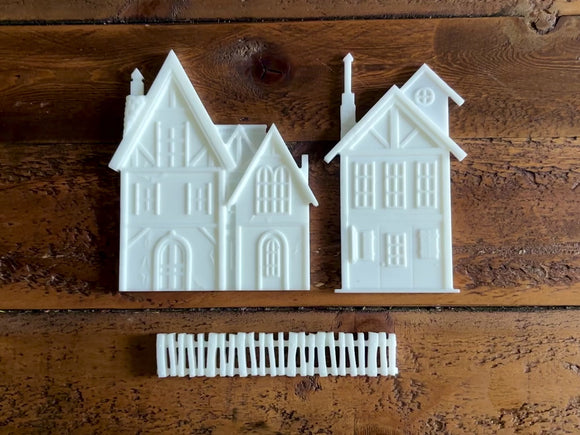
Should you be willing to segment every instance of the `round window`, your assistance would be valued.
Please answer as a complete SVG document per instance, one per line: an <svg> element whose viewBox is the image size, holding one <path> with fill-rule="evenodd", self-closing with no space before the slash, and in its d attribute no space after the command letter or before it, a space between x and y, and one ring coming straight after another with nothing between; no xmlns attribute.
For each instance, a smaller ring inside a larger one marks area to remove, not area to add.
<svg viewBox="0 0 580 435"><path fill-rule="evenodd" d="M435 94L432 89L427 87L423 87L418 89L415 93L414 99L417 104L424 106L429 106L434 102L435 98Z"/></svg>

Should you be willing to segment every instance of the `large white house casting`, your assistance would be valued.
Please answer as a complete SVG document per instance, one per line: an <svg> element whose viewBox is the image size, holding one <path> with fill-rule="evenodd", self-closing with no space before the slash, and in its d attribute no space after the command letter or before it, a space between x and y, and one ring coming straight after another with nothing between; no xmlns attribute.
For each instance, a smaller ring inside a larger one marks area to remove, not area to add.
<svg viewBox="0 0 580 435"><path fill-rule="evenodd" d="M108 166L121 173L121 206L119 286L121 291L190 290L310 290L309 205L318 203L308 185L308 160L305 154L299 169L274 124L266 133L266 125L214 125L175 53L171 50L146 96L142 76L137 69L132 73L131 94L127 97L123 139Z"/></svg>
<svg viewBox="0 0 580 435"><path fill-rule="evenodd" d="M354 96L351 90L351 64L354 58L349 54L344 58L345 72L341 112L341 141L324 157L327 163L340 154L341 245L342 287L338 292L458 292L453 287L449 152L461 161L467 154L449 137L448 116L448 97L460 106L464 100L426 65L421 66L401 89L394 85L363 118L356 122Z"/></svg>

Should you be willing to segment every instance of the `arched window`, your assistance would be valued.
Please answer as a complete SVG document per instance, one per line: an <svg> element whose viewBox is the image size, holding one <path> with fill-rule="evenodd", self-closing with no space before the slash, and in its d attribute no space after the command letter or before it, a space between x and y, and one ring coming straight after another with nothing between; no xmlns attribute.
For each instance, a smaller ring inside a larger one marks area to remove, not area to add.
<svg viewBox="0 0 580 435"><path fill-rule="evenodd" d="M272 197L273 179L273 173L271 168L267 166L263 166L258 169L256 179L256 213L261 214L270 212L270 201Z"/></svg>
<svg viewBox="0 0 580 435"><path fill-rule="evenodd" d="M283 167L279 167L275 170L274 177L274 184L273 213L288 213L289 211L290 190L289 187L289 178L287 170Z"/></svg>
<svg viewBox="0 0 580 435"><path fill-rule="evenodd" d="M276 213L290 213L290 189L289 176L287 170L283 166L278 167L274 170L268 166L263 166L258 169L256 177L256 203L255 208L257 214Z"/></svg>

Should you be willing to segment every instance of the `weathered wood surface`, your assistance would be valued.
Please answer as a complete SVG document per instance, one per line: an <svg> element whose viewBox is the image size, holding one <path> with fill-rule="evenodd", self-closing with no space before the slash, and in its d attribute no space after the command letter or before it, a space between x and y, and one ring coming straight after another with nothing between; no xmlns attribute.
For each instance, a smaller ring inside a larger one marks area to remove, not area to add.
<svg viewBox="0 0 580 435"><path fill-rule="evenodd" d="M0 5L0 20L25 21L75 21L79 20L112 22L159 21L202 20L207 21L226 20L299 19L328 19L338 17L384 18L389 17L512 16L523 16L543 20L552 15L568 15L577 14L580 10L579 0L488 0L484 1L456 0L431 1L427 0L393 0L371 1L321 0L314 2L306 0L233 0L173 0L169 1L149 0L111 0L104 2L98 2L87 0L29 0L17 2L6 0L1 0Z"/></svg>
<svg viewBox="0 0 580 435"><path fill-rule="evenodd" d="M404 434L479 433L576 434L580 425L580 343L578 338L580 312L575 310L520 313L429 312L357 313L306 312L218 313L213 312L134 313L29 313L0 315L0 424L3 433L109 433L113 432L214 433L265 433ZM155 377L155 332L263 331L367 331L381 329L397 331L399 376L378 378L320 377L193 378L159 379Z"/></svg>
<svg viewBox="0 0 580 435"><path fill-rule="evenodd" d="M365 113L391 85L404 83L420 64L427 62L467 100L465 105L451 111L451 135L455 138L492 137L572 137L577 135L577 114L580 110L580 65L578 61L580 17L562 17L551 32L542 36L529 27L522 18L435 19L426 20L356 21L186 25L46 26L0 26L0 143L118 143L121 136L123 107L131 70L140 66L150 85L170 47L176 50L215 123L276 123L287 141L337 140L339 133L339 110L342 74L342 57L347 50L355 54L353 90L357 93L359 114Z"/></svg>
<svg viewBox="0 0 580 435"><path fill-rule="evenodd" d="M332 1L328 0L176 1L0 0L0 309L41 309L380 305L580 305L579 147L578 124L580 80L580 16L580 0ZM580 422L580 349L578 341L580 310L366 312L295 310L287 311L238 310L166 312L0 312L0 433L109 433L113 432L434 434L447 433L577 433ZM322 206L312 210L312 291L307 293L225 293L117 294L119 176L105 167L120 139L124 101L131 69L140 66L150 84L170 47L176 50L216 123L276 122L296 156L307 151L311 156L311 185ZM354 86L361 115L393 84L402 85L420 63L427 62L468 101L462 108L452 108L451 134L470 155L464 162L452 164L455 285L463 290L460 295L333 295L340 282L339 248L338 165L325 165L321 159L337 140L343 53L350 49L355 55ZM249 331L396 331L399 343L397 378L313 378L156 379L155 374L155 332L232 332ZM185 25L37 26L41 23L166 22L220 22L226 20L257 23ZM367 21L369 17L426 17L491 16L495 18ZM343 17L357 21L258 23L262 21L332 20Z"/></svg>
<svg viewBox="0 0 580 435"><path fill-rule="evenodd" d="M10 145L0 147L0 248L0 308L137 308L230 306L417 305L574 305L580 303L580 223L578 219L580 174L578 170L579 139L531 140L464 140L459 143L470 154L465 161L452 163L452 190L454 243L455 285L463 291L458 295L360 295L334 294L333 290L340 287L339 187L338 162L327 165L321 160L331 143L297 143L290 146L294 156L309 152L311 161L310 183L321 205L311 209L311 292L242 292L117 294L119 176L106 166L116 145Z"/></svg>

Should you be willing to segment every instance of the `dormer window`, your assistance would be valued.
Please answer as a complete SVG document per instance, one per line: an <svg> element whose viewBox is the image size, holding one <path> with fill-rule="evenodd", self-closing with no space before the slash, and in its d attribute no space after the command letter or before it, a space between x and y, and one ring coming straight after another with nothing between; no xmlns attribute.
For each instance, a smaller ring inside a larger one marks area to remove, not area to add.
<svg viewBox="0 0 580 435"><path fill-rule="evenodd" d="M263 166L258 169L256 177L256 201L255 208L257 214L261 214L276 213L281 214L290 212L290 193L289 176L287 170L283 167L278 167L274 170L268 166Z"/></svg>

